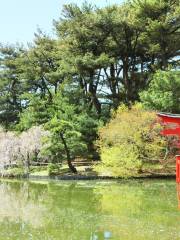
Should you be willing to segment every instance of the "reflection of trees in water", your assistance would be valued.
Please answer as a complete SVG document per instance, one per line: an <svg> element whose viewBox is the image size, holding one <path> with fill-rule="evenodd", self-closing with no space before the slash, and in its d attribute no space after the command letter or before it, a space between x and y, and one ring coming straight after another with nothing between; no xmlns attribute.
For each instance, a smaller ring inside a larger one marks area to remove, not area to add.
<svg viewBox="0 0 180 240"><path fill-rule="evenodd" d="M180 230L179 221L180 223L180 217L176 209L176 194L174 185L161 182L146 181L142 183L132 182L124 184L110 182L112 183L67 182L57 183L53 182L46 184L28 182L28 181L22 182L0 182L0 240L11 239L54 239L90 240L90 236L97 236L99 240L103 240L104 232L108 231L112 232L113 240L124 239L153 239L154 234L162 239L176 239L176 236ZM34 238L29 238L31 233ZM12 236L8 235L12 233Z"/></svg>
<svg viewBox="0 0 180 240"><path fill-rule="evenodd" d="M93 192L93 188L88 186L88 188L77 186L77 183L57 185L53 183L45 184L38 184L27 182L2 182L0 185L0 206L0 216L1 222L0 231L1 229L0 238L9 232L19 232L20 235L25 234L26 238L30 233L37 237L39 236L45 239L50 236L54 239L81 239L81 235L85 240L90 238L91 231L94 232L99 221L99 215L97 215L99 202L98 197Z"/></svg>
<svg viewBox="0 0 180 240"><path fill-rule="evenodd" d="M53 184L49 184L48 187L51 199L46 199L47 206L51 209L53 205L53 211L49 210L50 214L47 223L50 227L50 229L55 229L53 236L60 239L66 236L67 238L72 239L83 239L90 239L90 234L95 231L99 221L99 216L98 212L99 206L99 196L93 193L93 187L89 187L81 186L76 183L68 184L57 185ZM54 211L56 214L56 219L54 219Z"/></svg>
<svg viewBox="0 0 180 240"><path fill-rule="evenodd" d="M157 181L159 182L151 181L143 181L143 183L134 182L130 182L130 184L116 184L95 189L94 191L101 194L101 207L104 218L100 218L103 223L103 228L109 229L113 232L114 236L118 239L153 239L153 236L158 236L162 239L176 239L180 230L180 216L176 210L176 198L174 185L171 183L169 184L165 181Z"/></svg>
<svg viewBox="0 0 180 240"><path fill-rule="evenodd" d="M4 219L8 220L10 222L15 222L22 221L27 223L33 226L34 227L38 227L42 224L41 220L43 217L45 213L45 208L41 202L43 201L43 198L45 198L45 194L39 194L38 199L37 197L35 198L31 196L31 191L29 187L29 183L28 182L20 183L11 183L5 182L0 184L0 220L1 224L5 221Z"/></svg>
<svg viewBox="0 0 180 240"><path fill-rule="evenodd" d="M25 181L26 182L0 182L0 240L13 239L17 240L26 239L30 239L32 233L37 239L41 239L37 236L40 235L39 229L41 229L43 225L43 220L47 215L47 211L45 205L41 203L43 202L45 197L45 192L42 188L35 191L34 192L29 183ZM37 191L40 194L36 194Z"/></svg>

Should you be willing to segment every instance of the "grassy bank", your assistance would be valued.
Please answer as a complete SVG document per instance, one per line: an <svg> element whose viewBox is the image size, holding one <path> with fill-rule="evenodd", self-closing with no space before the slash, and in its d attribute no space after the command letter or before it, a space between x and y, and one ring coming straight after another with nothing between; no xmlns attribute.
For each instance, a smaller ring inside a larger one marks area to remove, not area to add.
<svg viewBox="0 0 180 240"><path fill-rule="evenodd" d="M38 177L42 178L45 177L60 177L58 178L79 177L89 178L100 177L111 177L116 178L119 176L115 176L110 173L105 171L100 174L97 173L94 169L95 165L96 167L97 162L90 163L86 163L82 162L83 163L76 163L75 165L78 172L77 174L73 174L69 169L67 165L65 164L62 165L50 164L46 166L31 166L29 169L29 173L27 174L23 168L19 167L9 168L1 172L1 177L11 178ZM134 175L132 172L132 176L127 176L130 177L141 177L162 176L174 176L175 174L175 165L171 163L172 164L169 164L163 165L159 163L153 164L147 163L149 164L144 164L143 168L141 173Z"/></svg>

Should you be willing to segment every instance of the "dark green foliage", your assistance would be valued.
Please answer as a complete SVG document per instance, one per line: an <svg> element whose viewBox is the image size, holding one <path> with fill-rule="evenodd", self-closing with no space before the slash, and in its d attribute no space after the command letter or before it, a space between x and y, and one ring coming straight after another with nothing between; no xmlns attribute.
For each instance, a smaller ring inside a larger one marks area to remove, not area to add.
<svg viewBox="0 0 180 240"><path fill-rule="evenodd" d="M28 101L28 105L26 109L24 109L24 111L20 113L20 120L18 124L16 126L16 130L19 131L24 131L30 128L35 125L41 125L46 123L51 117L51 111L50 107L53 105L49 103L48 98L49 97L41 98L39 94L35 95L29 94L27 96Z"/></svg>
<svg viewBox="0 0 180 240"><path fill-rule="evenodd" d="M57 163L67 158L70 169L75 172L71 162L76 156L98 158L94 142L98 138L97 130L100 124L107 122L111 115L111 111L117 109L119 105L123 103L129 107L135 102L140 100L139 93L143 92L141 96L142 101L150 108L172 112L179 112L179 57L180 45L179 30L180 10L179 1L165 0L132 0L119 5L108 6L100 9L85 2L81 7L75 4L65 5L62 16L54 25L57 35L54 40L39 30L32 44L26 49L20 46L1 46L0 53L0 122L6 128L12 128L22 132L36 125L41 125L50 132L44 141L44 153L50 162ZM172 71L167 73L170 64ZM162 69L164 72L157 71Z"/></svg>
<svg viewBox="0 0 180 240"><path fill-rule="evenodd" d="M47 104L51 104L54 92L56 94L60 85L66 84L66 89L65 93L72 103L76 102L82 110L86 109L88 113L96 115L106 121L111 109L116 109L120 103L124 103L129 106L135 101L139 100L139 92L148 86L149 82L149 77L158 69L167 69L169 64L174 68L179 66L179 48L180 44L179 31L179 25L180 7L178 1L138 0L134 0L118 5L110 6L99 9L89 4L85 3L80 7L75 4L65 5L62 16L59 21L54 22L54 26L57 34L57 39L52 39L39 30L35 37L34 42L25 50L20 47L2 47L1 52L1 86L2 92L1 99L1 122L8 126L9 124L18 122L19 118L19 114L23 108L29 107L30 102L34 101L42 102L40 109L36 111L40 111L44 100Z"/></svg>
<svg viewBox="0 0 180 240"><path fill-rule="evenodd" d="M98 115L102 115L103 103L109 104L111 108L116 108L120 102L124 102L129 105L133 102L139 99L138 94L143 88L147 86L149 74L151 74L157 69L166 69L169 63L173 64L174 66L178 64L179 48L180 44L179 35L179 15L180 9L178 1L160 1L156 0L150 1L141 0L139 1L133 1L117 6L112 6L101 9L94 9L85 5L81 8L75 5L69 5L65 6L65 14L63 19L55 23L58 35L62 38L66 46L68 68L74 69L74 79L81 88L90 107L95 109Z"/></svg>
<svg viewBox="0 0 180 240"><path fill-rule="evenodd" d="M20 97L24 90L23 87L23 81L20 76L21 72L20 67L22 63L21 61L24 50L19 46L1 46L0 49L0 70L1 68L0 75L0 123L6 127L4 128L8 128L11 124L14 124L18 122L19 116L18 116L22 109L23 105L23 103L21 97Z"/></svg>
<svg viewBox="0 0 180 240"><path fill-rule="evenodd" d="M68 164L70 169L74 172L77 170L73 167L71 162L75 157L80 155L86 151L86 145L82 138L81 132L79 130L79 125L78 116L76 112L76 108L68 102L67 98L62 98L61 94L57 94L53 99L53 104L51 107L51 117L49 121L45 125L45 129L49 131L50 134L46 137L45 142L45 147L43 152L46 156L47 154L52 161L53 162L60 162L64 159L67 159Z"/></svg>
<svg viewBox="0 0 180 240"><path fill-rule="evenodd" d="M144 105L151 109L153 109L166 112L176 113L180 113L180 72L170 70L172 71L157 71L157 72L153 77L148 89L140 94L142 102L144 103Z"/></svg>

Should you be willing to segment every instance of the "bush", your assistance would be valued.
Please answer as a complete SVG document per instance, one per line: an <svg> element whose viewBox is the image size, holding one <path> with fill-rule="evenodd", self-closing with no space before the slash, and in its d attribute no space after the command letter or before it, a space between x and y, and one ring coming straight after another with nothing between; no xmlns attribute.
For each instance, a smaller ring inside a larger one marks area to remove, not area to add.
<svg viewBox="0 0 180 240"><path fill-rule="evenodd" d="M49 176L58 175L60 172L60 165L58 164L50 163L48 166L47 171L48 169L48 174Z"/></svg>
<svg viewBox="0 0 180 240"><path fill-rule="evenodd" d="M2 171L2 175L6 177L13 177L20 178L25 176L26 174L23 168L17 167L15 168L10 168L6 170L5 169L3 173Z"/></svg>
<svg viewBox="0 0 180 240"><path fill-rule="evenodd" d="M116 113L114 113L110 122L104 127L100 129L99 134L99 139L98 144L100 151L101 158L102 162L94 168L99 172L102 173L102 172L110 175L126 177L136 175L137 173L142 171L143 165L149 161L154 161L156 162L162 160L164 157L166 146L166 142L164 138L160 134L161 127L159 123L156 122L156 116L155 112L144 111L141 104L136 104L130 111L125 105L120 106Z"/></svg>
<svg viewBox="0 0 180 240"><path fill-rule="evenodd" d="M103 173L105 169L106 174L111 175L113 172L113 175L118 176L127 176L132 175L132 172L141 167L141 161L137 158L138 152L137 154L137 149L131 145L124 146L123 144L119 146L115 146L110 148L106 148L102 149L101 156L101 157L103 161L104 169L100 167L97 168L100 172L102 169Z"/></svg>

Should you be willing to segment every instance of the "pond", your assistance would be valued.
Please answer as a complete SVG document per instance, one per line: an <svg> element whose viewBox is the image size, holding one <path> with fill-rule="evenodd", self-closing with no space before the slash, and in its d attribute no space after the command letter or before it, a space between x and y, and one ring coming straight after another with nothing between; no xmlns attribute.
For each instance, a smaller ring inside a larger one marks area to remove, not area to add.
<svg viewBox="0 0 180 240"><path fill-rule="evenodd" d="M153 239L172 240L180 239L180 212L177 207L176 186L175 181L169 180L120 181L122 182L112 181L91 181L58 182L52 181L48 182L12 181L1 180L0 183L0 240L62 240L102 240L106 239L117 240L151 240Z"/></svg>

